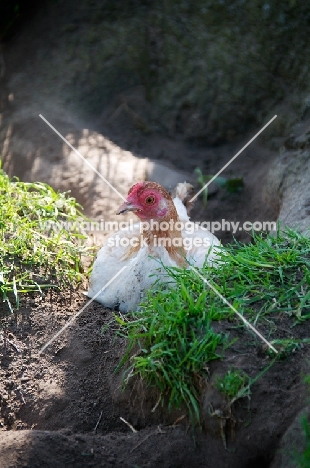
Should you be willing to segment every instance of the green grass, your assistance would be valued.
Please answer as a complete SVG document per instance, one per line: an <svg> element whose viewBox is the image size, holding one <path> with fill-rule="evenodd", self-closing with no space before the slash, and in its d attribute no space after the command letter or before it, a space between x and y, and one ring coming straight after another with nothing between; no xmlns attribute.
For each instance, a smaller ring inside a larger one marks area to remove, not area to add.
<svg viewBox="0 0 310 468"><path fill-rule="evenodd" d="M291 455L292 465L296 466L296 468L310 468L310 428L309 419L305 414L301 419L301 424L303 439L300 445L304 447L303 450L299 450L296 448L293 450ZM310 375L308 375L303 379L308 386L308 391L310 388ZM309 405L309 400L308 403Z"/></svg>
<svg viewBox="0 0 310 468"><path fill-rule="evenodd" d="M208 363L215 359L224 358L226 350L236 338L229 337L227 329L243 329L244 325L231 309L203 282L193 270L181 270L167 267L167 272L173 283L157 284L137 311L125 318L117 318L120 328L120 333L128 339L128 348L119 366L126 365L125 382L135 375L139 375L151 385L158 386L163 400L168 399L168 408L175 408L185 403L193 422L199 420L199 398L201 378L207 378ZM226 299L274 345L280 353L276 357L285 357L308 340L299 337L295 325L310 319L310 238L289 230L285 232L278 232L275 237L268 235L254 235L252 242L248 244L235 243L223 247L222 260L218 268L203 267L200 271ZM255 347L264 345L249 329L242 331L242 345L255 352ZM235 375L225 391L229 393L234 392L240 383ZM258 380L252 375L251 384Z"/></svg>
<svg viewBox="0 0 310 468"><path fill-rule="evenodd" d="M215 381L215 387L229 400L233 400L238 394L242 389L246 387L249 381L248 376L238 369L236 370L230 369L224 376L220 377L218 376Z"/></svg>
<svg viewBox="0 0 310 468"><path fill-rule="evenodd" d="M52 287L76 286L83 279L84 275L81 259L83 255L90 254L89 249L85 245L85 237L74 231L69 232L64 229L57 230L49 227L47 223L57 223L61 221L75 221L82 216L76 200L65 193L58 193L45 183L24 183L15 178L11 180L0 167L0 293L7 306L6 310L11 312L18 307L21 295L35 291L41 292L45 289Z"/></svg>
<svg viewBox="0 0 310 468"><path fill-rule="evenodd" d="M239 177L229 179L219 176L214 179L213 183L219 186L224 188L228 193L232 193L240 191L243 189L244 185L243 179ZM197 184L204 189L201 195L202 197L202 202L204 209L207 205L208 193L208 187L205 187L206 184L213 179L214 175L204 175L200 168L196 168L195 171Z"/></svg>
<svg viewBox="0 0 310 468"><path fill-rule="evenodd" d="M299 453L295 451L293 455L293 461L295 462L295 466L298 468L309 468L310 466L310 426L306 416L304 416L301 421L302 427L305 443L305 447L303 451Z"/></svg>
<svg viewBox="0 0 310 468"><path fill-rule="evenodd" d="M188 272L179 273L177 288L166 289L164 285L158 285L157 291L149 293L147 301L142 307L140 311L134 313L132 320L126 321L116 317L129 341L127 352L121 364L129 358L131 350L138 347L138 353L131 358L131 364L128 370L128 375L139 374L151 384L157 385L163 395L169 394L169 408L179 407L183 401L194 416L199 419L198 390L194 382L200 375L206 373L204 369L206 362L219 358L228 344L227 337L214 331L211 326L212 319L216 319L216 312L211 310L207 311L205 305L207 291L202 291L198 281L189 282ZM199 296L198 301L193 295ZM170 274L174 274L171 269Z"/></svg>

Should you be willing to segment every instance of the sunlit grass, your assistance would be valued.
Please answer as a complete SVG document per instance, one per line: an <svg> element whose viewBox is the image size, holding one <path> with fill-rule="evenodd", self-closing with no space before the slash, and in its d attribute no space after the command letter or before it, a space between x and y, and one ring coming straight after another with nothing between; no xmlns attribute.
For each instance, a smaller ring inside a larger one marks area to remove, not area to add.
<svg viewBox="0 0 310 468"><path fill-rule="evenodd" d="M193 421L199 421L199 383L201 378L208 378L206 369L209 361L224 358L226 350L233 340L225 330L228 322L236 328L244 328L243 323L234 313L198 276L193 270L179 270L175 268L166 268L170 281L155 286L137 311L125 318L117 318L120 328L120 333L128 339L128 347L119 367L126 363L125 381L138 374L150 384L158 387L163 399L168 398L169 409L185 404ZM276 236L267 235L255 235L250 244L233 243L224 247L217 269L206 266L200 271L212 284L252 325L256 326L279 351L277 357L282 358L297 350L301 344L308 344L308 339L299 339L289 327L285 334L277 329L278 319L282 317L289 321L291 327L310 318L310 238L289 230L285 232L278 232ZM226 376L226 393L238 391L239 379L242 375L236 368L234 375ZM244 333L244 338L251 347L264 345L248 328ZM256 382L256 377L252 376L250 382ZM274 353L269 351L274 359Z"/></svg>
<svg viewBox="0 0 310 468"><path fill-rule="evenodd" d="M0 292L7 305L7 310L11 312L18 307L21 294L36 291L42 292L42 290L52 287L76 286L84 277L83 265L81 261L82 256L91 253L86 246L85 236L73 231L67 231L61 228L53 230L52 225L59 225L60 221L75 221L82 216L79 203L66 193L57 193L49 185L42 183L28 183L22 182L15 178L11 180L0 168Z"/></svg>

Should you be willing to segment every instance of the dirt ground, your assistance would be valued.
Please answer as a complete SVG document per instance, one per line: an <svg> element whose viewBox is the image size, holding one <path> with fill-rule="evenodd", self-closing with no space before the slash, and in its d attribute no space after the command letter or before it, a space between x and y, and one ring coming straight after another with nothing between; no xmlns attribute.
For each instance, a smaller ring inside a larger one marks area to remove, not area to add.
<svg viewBox="0 0 310 468"><path fill-rule="evenodd" d="M309 352L306 347L277 363L253 386L250 400L244 399L237 403L231 412L224 408L222 400L212 386L212 376L215 372L223 372L233 365L239 366L253 378L271 362L268 355L246 330L236 332L230 323L222 331L240 334L239 345L231 349L226 360L213 363L210 368L210 386L201 404L203 413L203 428L191 430L184 407L169 414L166 407L159 406L152 412L159 396L154 389L148 389L137 380L122 392L122 373L114 373L127 344L117 336L114 324L102 335L102 327L113 320L113 312L97 304L91 304L67 331L40 356L38 351L86 302L82 286L80 291L50 292L43 297L28 298L16 315L3 318L4 335L0 343L0 466L7 467L110 467L194 467L242 468L269 467L282 435L307 400L307 392L301 376L310 371L305 367ZM260 187L264 172L270 163L270 151L257 146L243 156L243 163L239 162L231 172L244 178L245 186L243 191L229 195L222 188L210 196L207 207L208 219L219 219L241 220L276 219L276 206L262 207ZM213 173L221 167L230 148L209 151L215 158L206 164ZM199 200L194 210L193 219L205 220L205 209ZM293 330L296 336L309 336L309 326ZM220 417L207 416L211 407L220 411ZM186 166L188 153L180 151L179 159ZM266 155L253 167L253 157L259 153ZM223 241L232 240L232 233L220 233ZM288 324L283 323L281 337L287 337ZM239 239L248 240L248 234L237 233ZM133 432L125 421L132 425L137 432ZM228 442L224 449L223 434ZM181 147L177 141L173 147Z"/></svg>
<svg viewBox="0 0 310 468"><path fill-rule="evenodd" d="M252 386L252 395L235 404L231 412L225 412L222 401L212 387L212 375L226 370L232 365L238 365L253 378L271 362L265 350L246 330L236 329L233 323L223 325L223 331L229 331L231 337L239 337L238 343L229 350L226 361L214 362L210 367L210 385L201 404L203 408L211 403L213 408L221 411L221 417L211 417L204 411L203 429L190 429L186 411L182 408L171 413L161 406L152 412L158 397L156 390L148 389L137 380L122 392L121 373L114 373L125 348L124 340L116 336L114 324L102 335L102 327L112 320L112 311L93 303L77 318L76 322L43 353L39 356L38 351L87 300L80 292L62 293L50 292L44 298L34 297L22 306L20 313L2 320L4 333L0 346L0 406L1 414L0 467L89 467L93 466L140 467L218 467L268 467L282 434L296 414L305 405L306 391L301 376L309 371L305 363L310 351L304 348L275 364ZM309 326L302 325L294 328L294 336L309 337ZM279 337L286 336L288 325L284 320L279 329ZM130 423L137 432L133 432L121 418ZM224 449L223 434L228 442Z"/></svg>

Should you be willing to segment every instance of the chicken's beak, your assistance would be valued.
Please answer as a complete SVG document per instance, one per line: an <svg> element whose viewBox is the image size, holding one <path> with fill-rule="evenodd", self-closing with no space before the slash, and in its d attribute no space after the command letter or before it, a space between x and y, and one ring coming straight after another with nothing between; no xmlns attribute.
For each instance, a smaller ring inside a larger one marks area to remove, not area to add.
<svg viewBox="0 0 310 468"><path fill-rule="evenodd" d="M126 212L131 211L137 211L139 208L131 203L127 201L125 201L119 208L116 213L118 215L119 215Z"/></svg>

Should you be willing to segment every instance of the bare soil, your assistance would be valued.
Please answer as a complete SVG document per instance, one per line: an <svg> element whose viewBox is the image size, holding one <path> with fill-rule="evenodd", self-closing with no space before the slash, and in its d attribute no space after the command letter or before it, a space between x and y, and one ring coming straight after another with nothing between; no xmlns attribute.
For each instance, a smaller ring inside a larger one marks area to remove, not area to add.
<svg viewBox="0 0 310 468"><path fill-rule="evenodd" d="M122 372L115 374L115 369L125 349L126 342L117 336L112 311L93 303L77 318L76 322L39 356L38 351L86 302L85 296L78 292L57 293L53 291L43 297L34 297L26 302L18 314L2 319L5 333L0 345L0 421L1 427L0 450L0 467L89 467L93 466L140 467L215 467L268 467L281 436L299 410L304 406L307 397L302 375L308 371L306 363L310 351L304 348L275 364L253 385L250 399L241 399L230 411L212 385L213 376L224 372L231 366L236 365L253 377L271 363L266 351L250 334L231 323L221 324L222 330L240 339L229 351L225 360L214 362L209 368L210 380L202 395L203 428L191 430L185 408L170 412L160 405L153 411L158 395L155 389L149 389L137 379L122 391ZM309 325L296 326L291 335L302 337L309 336ZM280 319L278 337L287 336L289 328L285 319ZM112 325L102 334L102 327L112 321ZM217 411L218 416L210 416L210 407ZM121 418L130 423L137 432L133 432ZM224 435L228 449L224 449Z"/></svg>

